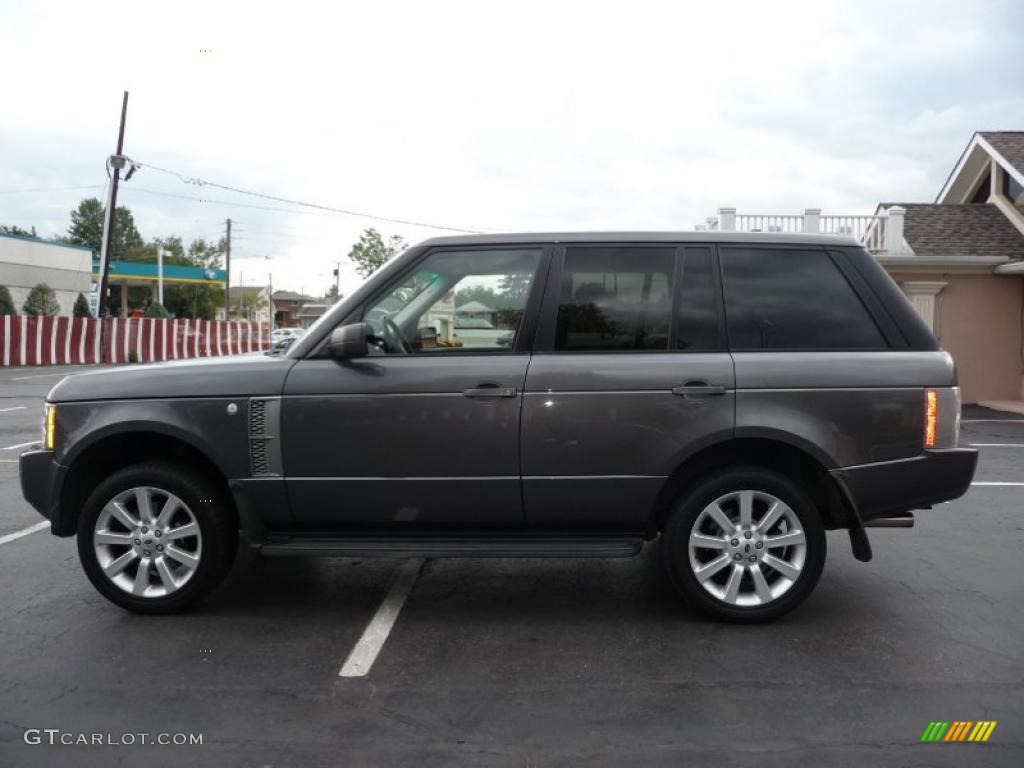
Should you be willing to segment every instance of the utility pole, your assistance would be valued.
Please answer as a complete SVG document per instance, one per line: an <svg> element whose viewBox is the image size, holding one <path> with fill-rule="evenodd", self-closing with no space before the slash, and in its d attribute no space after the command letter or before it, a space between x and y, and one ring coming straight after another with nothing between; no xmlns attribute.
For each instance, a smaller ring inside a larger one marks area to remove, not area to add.
<svg viewBox="0 0 1024 768"><path fill-rule="evenodd" d="M122 155L128 97L128 91L124 91L115 156L108 158L108 164L114 168L104 221L104 230L100 258L100 280L97 301L97 317L102 318L108 314L107 305L107 294L109 279L109 266L113 256L111 247L114 227L118 185L120 178L120 170L124 167L125 159ZM100 322L100 342L101 356L104 349L104 323ZM126 286L122 285L122 290L126 290Z"/></svg>
<svg viewBox="0 0 1024 768"><path fill-rule="evenodd" d="M231 220L229 217L226 222L225 269L225 320L230 319L230 267L231 245Z"/></svg>

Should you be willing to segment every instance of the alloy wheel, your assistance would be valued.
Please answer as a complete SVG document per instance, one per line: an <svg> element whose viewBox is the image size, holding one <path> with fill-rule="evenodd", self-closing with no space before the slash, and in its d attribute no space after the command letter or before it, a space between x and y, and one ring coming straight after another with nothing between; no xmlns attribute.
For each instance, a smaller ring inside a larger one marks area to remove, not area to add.
<svg viewBox="0 0 1024 768"><path fill-rule="evenodd" d="M793 586L801 575L807 556L806 536L794 511L780 499L770 493L754 490L737 490L721 496L706 506L696 518L689 537L689 566L698 583L715 598L730 605L741 607L763 606L777 600Z"/></svg>
<svg viewBox="0 0 1024 768"><path fill-rule="evenodd" d="M97 560L102 571L115 586L136 597L151 598L167 596L179 591L194 575L202 557L202 536L197 519L187 504L171 492L151 486L139 486L120 492L107 502L98 515L93 532L93 544Z"/></svg>

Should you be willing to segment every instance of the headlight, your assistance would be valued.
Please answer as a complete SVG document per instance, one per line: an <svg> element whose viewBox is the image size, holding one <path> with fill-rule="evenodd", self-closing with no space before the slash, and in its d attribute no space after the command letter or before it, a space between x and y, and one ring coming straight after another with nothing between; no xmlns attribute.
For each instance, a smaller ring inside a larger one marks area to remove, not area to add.
<svg viewBox="0 0 1024 768"><path fill-rule="evenodd" d="M55 446L55 432L56 406L47 402L44 406L43 433L43 437L42 441L44 449L49 450L54 450Z"/></svg>

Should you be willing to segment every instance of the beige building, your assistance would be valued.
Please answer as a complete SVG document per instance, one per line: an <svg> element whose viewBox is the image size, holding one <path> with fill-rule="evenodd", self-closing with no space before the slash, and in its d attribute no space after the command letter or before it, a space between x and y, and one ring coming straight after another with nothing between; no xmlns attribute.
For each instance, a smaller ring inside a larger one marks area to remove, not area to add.
<svg viewBox="0 0 1024 768"><path fill-rule="evenodd" d="M1024 400L1024 131L976 132L963 152L934 203L882 203L872 215L824 215L816 208L797 215L738 214L734 208L723 208L701 227L730 231L820 232L851 235L861 240L904 290L914 307L957 363L964 403L989 403Z"/></svg>

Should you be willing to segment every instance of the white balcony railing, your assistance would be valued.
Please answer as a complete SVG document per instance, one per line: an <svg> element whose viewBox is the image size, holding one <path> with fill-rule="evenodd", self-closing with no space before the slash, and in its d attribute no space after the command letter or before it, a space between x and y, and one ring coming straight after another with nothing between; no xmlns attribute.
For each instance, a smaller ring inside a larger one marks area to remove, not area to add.
<svg viewBox="0 0 1024 768"><path fill-rule="evenodd" d="M808 209L802 214L738 214L734 208L720 208L717 217L709 217L701 229L746 232L811 233L843 235L855 238L874 254L899 253L904 249L903 236L903 224L904 208L893 206L879 215L822 215L819 209Z"/></svg>

